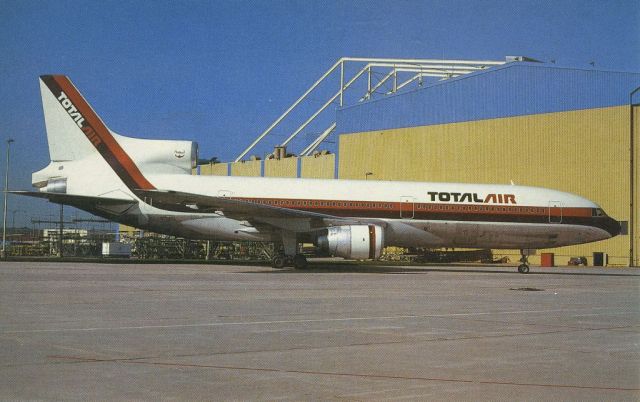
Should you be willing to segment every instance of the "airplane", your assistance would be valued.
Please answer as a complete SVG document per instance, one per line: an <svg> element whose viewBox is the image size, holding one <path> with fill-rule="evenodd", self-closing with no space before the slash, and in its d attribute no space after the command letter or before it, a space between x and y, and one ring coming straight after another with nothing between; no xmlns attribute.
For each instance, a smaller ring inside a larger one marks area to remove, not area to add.
<svg viewBox="0 0 640 402"><path fill-rule="evenodd" d="M513 185L444 183L331 179L202 176L192 174L198 160L198 148L195 142L131 138L117 134L108 128L68 78L62 75L44 75L39 78L50 157L50 165L32 174L32 184L38 191L12 191L16 194L43 198L55 203L70 205L113 221L158 233L203 240L276 242L280 249L271 262L274 268L289 266L304 268L308 261L299 251L300 243L313 243L321 250L333 256L359 260L379 258L385 246L438 248L442 247L516 249L522 250L518 272L529 273L526 249L540 249L586 243L612 238L620 233L620 224L606 214L598 204L579 196L550 189Z"/></svg>

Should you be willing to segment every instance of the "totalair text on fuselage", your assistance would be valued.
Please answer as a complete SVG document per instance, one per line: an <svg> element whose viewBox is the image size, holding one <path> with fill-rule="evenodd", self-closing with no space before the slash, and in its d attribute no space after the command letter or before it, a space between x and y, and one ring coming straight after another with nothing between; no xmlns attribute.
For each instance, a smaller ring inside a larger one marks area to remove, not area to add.
<svg viewBox="0 0 640 402"><path fill-rule="evenodd" d="M515 194L488 194L483 197L478 195L478 193L441 192L427 192L431 202L443 202L466 203L464 202L473 203L485 203L508 204L517 204Z"/></svg>

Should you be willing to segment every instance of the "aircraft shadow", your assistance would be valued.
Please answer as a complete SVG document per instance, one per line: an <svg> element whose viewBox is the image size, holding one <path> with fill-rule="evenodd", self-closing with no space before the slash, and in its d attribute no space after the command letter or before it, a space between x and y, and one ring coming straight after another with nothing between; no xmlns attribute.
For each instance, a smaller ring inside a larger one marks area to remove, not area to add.
<svg viewBox="0 0 640 402"><path fill-rule="evenodd" d="M468 273L491 274L517 274L517 267L513 266L496 267L488 266L486 268L482 267L457 265L453 266L400 266L378 265L366 265L331 263L316 263L310 262L308 267L303 269L298 269L288 268L269 271L259 270L245 271L245 273L297 274L304 273L346 273L379 274L426 274L434 272L453 273L463 274ZM584 272L586 268L576 272L558 271L553 271L554 268L542 268L532 267L532 269L527 275L581 276L618 277L640 277L640 270L632 269L636 272Z"/></svg>

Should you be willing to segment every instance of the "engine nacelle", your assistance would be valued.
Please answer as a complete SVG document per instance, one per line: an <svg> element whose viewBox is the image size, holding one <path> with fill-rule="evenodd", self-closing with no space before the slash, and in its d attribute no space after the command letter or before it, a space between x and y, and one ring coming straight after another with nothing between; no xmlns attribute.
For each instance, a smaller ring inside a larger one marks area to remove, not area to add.
<svg viewBox="0 0 640 402"><path fill-rule="evenodd" d="M322 250L332 255L348 259L376 259L381 256L384 245L384 232L382 227L375 225L352 225L348 226L340 226L328 228L327 233L318 237L317 242L317 246Z"/></svg>
<svg viewBox="0 0 640 402"><path fill-rule="evenodd" d="M163 140L155 140L134 138L119 136L114 134L114 136L136 164L139 169L145 174L191 174L191 170L196 167L198 155L198 143L189 141Z"/></svg>

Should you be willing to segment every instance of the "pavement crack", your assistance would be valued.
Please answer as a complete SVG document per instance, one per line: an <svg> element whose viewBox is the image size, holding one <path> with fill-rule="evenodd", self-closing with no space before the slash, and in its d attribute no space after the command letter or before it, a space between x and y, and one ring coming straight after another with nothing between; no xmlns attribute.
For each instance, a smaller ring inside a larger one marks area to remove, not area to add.
<svg viewBox="0 0 640 402"><path fill-rule="evenodd" d="M256 372L265 372L322 376L345 377L388 380L422 381L429 382L441 382L474 384L531 387L555 388L593 390L638 392L640 388L587 385L540 383L482 379L467 379L448 377L433 377L406 375L395 375L368 373L291 369L268 367L256 367L202 364L156 361L149 361L144 358L126 359L96 359L66 356L55 356L58 358L62 358L84 362L114 362L126 364L138 364L154 366L226 370Z"/></svg>

